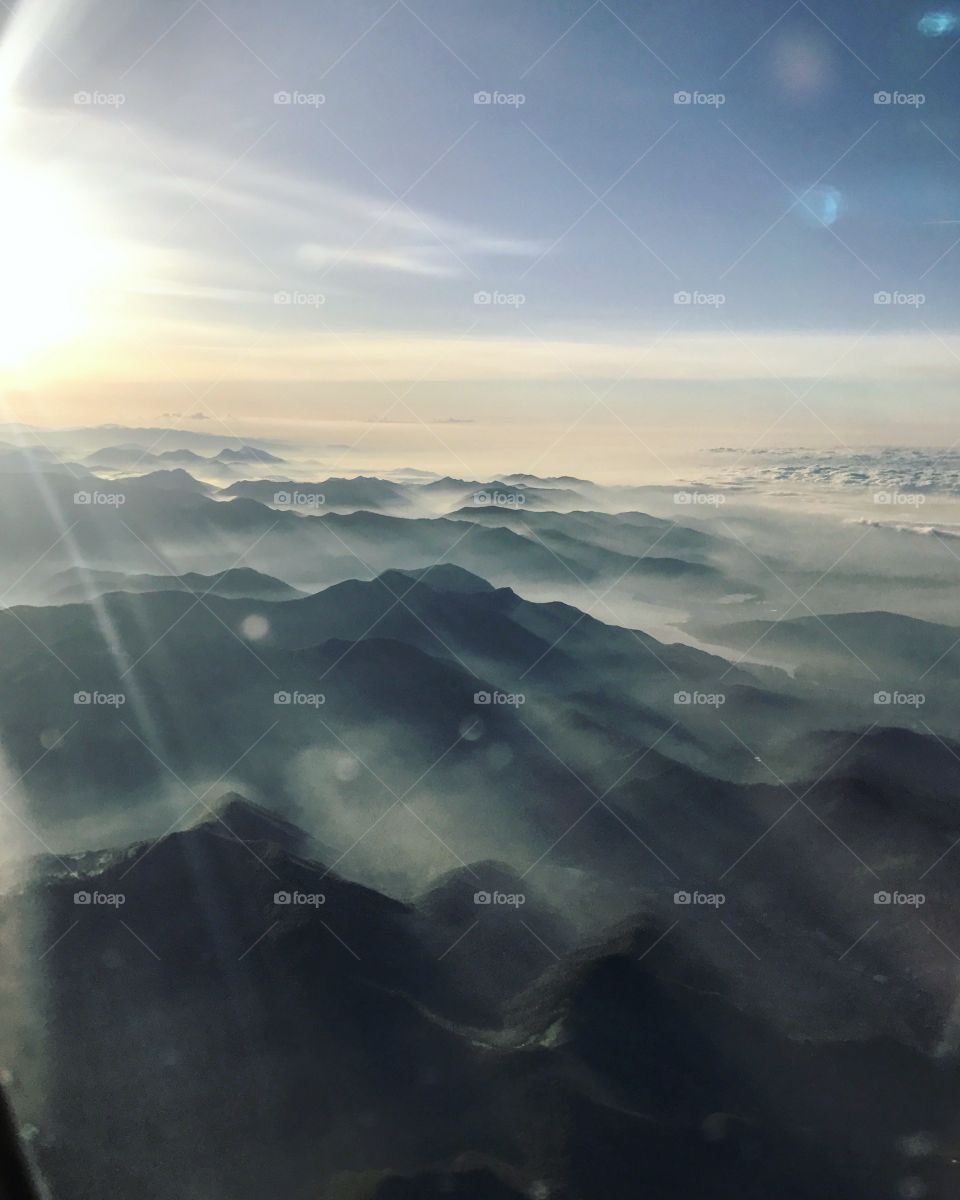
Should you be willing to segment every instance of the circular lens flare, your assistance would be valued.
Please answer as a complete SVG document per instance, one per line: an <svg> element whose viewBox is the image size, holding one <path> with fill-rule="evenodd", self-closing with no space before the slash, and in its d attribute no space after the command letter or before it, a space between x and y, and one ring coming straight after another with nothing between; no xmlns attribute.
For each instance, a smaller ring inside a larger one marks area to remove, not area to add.
<svg viewBox="0 0 960 1200"><path fill-rule="evenodd" d="M817 187L808 192L803 198L802 212L814 225L831 227L838 219L841 213L843 204L842 194L838 189L831 187Z"/></svg>
<svg viewBox="0 0 960 1200"><path fill-rule="evenodd" d="M946 36L955 31L958 26L958 19L955 14L947 11L938 11L925 14L918 23L918 31L926 37L935 38Z"/></svg>

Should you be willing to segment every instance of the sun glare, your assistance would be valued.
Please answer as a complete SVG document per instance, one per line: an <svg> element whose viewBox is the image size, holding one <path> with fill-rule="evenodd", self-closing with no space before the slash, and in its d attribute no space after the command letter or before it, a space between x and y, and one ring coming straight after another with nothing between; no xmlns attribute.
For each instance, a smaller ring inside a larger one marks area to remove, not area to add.
<svg viewBox="0 0 960 1200"><path fill-rule="evenodd" d="M89 331L90 318L97 289L104 287L110 278L113 256L108 241L97 233L96 226L80 198L52 175L8 163L0 163L0 257L4 282L0 295L0 369L22 370Z"/></svg>

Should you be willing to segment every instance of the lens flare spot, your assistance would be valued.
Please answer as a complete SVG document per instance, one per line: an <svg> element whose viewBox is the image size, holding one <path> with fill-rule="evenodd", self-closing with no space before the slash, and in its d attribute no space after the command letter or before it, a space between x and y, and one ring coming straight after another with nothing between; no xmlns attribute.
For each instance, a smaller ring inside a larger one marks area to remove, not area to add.
<svg viewBox="0 0 960 1200"><path fill-rule="evenodd" d="M495 743L488 748L486 757L489 767L495 771L504 770L514 762L514 753L508 743Z"/></svg>
<svg viewBox="0 0 960 1200"><path fill-rule="evenodd" d="M240 631L243 637L249 640L256 641L262 640L270 631L270 623L263 615L253 614L244 619L240 626Z"/></svg>
<svg viewBox="0 0 960 1200"><path fill-rule="evenodd" d="M792 36L780 38L775 48L773 56L774 75L780 87L788 94L799 100L815 98L823 93L830 83L833 74L829 52L820 39Z"/></svg>
<svg viewBox="0 0 960 1200"><path fill-rule="evenodd" d="M841 213L843 205L843 199L840 191L832 187L817 187L805 194L803 200L802 211L811 223L822 226L832 226L838 219Z"/></svg>
<svg viewBox="0 0 960 1200"><path fill-rule="evenodd" d="M478 717L468 716L461 721L459 727L459 735L462 740L470 742L476 741L483 737L484 731L484 722Z"/></svg>
<svg viewBox="0 0 960 1200"><path fill-rule="evenodd" d="M359 761L352 754L338 754L334 760L333 769L336 779L341 782L351 782L359 776L361 768Z"/></svg>
<svg viewBox="0 0 960 1200"><path fill-rule="evenodd" d="M918 29L921 34L927 37L934 38L946 36L955 31L958 26L958 17L953 13L946 11L936 11L925 14L918 23Z"/></svg>

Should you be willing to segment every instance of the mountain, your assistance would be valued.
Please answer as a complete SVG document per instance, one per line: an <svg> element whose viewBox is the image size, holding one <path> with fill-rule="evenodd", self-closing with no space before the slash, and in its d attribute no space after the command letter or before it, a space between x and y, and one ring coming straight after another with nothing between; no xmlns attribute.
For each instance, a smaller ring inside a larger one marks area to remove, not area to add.
<svg viewBox="0 0 960 1200"><path fill-rule="evenodd" d="M225 793L210 810L207 816L199 818L197 826L211 831L217 836L229 836L246 845L269 844L291 854L309 853L311 847L311 840L305 831L263 806L254 803L238 793Z"/></svg>
<svg viewBox="0 0 960 1200"><path fill-rule="evenodd" d="M763 589L754 581L729 573L730 555L725 539L642 513L609 514L595 511L541 512L501 505L457 509L450 519L466 520L488 527L510 530L552 554L585 583L605 578L627 581L637 599L668 605L682 591L686 605L697 606L733 597L758 599Z"/></svg>
<svg viewBox="0 0 960 1200"><path fill-rule="evenodd" d="M550 487L540 488L518 483L509 483L502 480L494 480L478 485L467 485L471 489L456 502L456 508L463 506L467 509L489 507L528 510L541 509L565 511L586 503L584 497L578 492L570 489Z"/></svg>
<svg viewBox="0 0 960 1200"><path fill-rule="evenodd" d="M501 1009L536 981L552 957L570 950L575 941L575 923L566 922L544 897L538 886L504 863L482 861L456 867L413 900L414 910L423 917L423 942L438 957L468 936L470 953L457 964L461 985L477 1006L472 1020L499 1023Z"/></svg>
<svg viewBox="0 0 960 1200"><path fill-rule="evenodd" d="M129 443L104 447L88 455L83 461L86 467L116 469L158 465L161 461L157 455L137 444Z"/></svg>
<svg viewBox="0 0 960 1200"><path fill-rule="evenodd" d="M281 464L283 459L259 447L247 445L242 445L237 448L224 447L211 461L227 464Z"/></svg>
<svg viewBox="0 0 960 1200"><path fill-rule="evenodd" d="M495 590L491 583L452 563L441 563L431 567L406 570L398 569L395 574L403 575L414 581L428 583L431 588L446 592L457 592L467 594L481 592L490 592Z"/></svg>
<svg viewBox="0 0 960 1200"><path fill-rule="evenodd" d="M405 505L408 501L403 487L377 478L363 476L354 478L332 478L316 483L307 483L287 480L277 481L240 481L221 490L220 495L226 498L242 497L259 501L265 504L333 510L337 508L362 509L379 509Z"/></svg>
<svg viewBox="0 0 960 1200"><path fill-rule="evenodd" d="M44 569L63 569L78 561L125 573L153 573L161 564L171 573L211 573L235 567L239 562L308 590L366 573L371 577L387 569L450 562L496 583L536 588L555 596L559 587L583 606L616 587L623 601L669 606L690 599L699 617L710 616L710 607L746 589L704 545L658 557L653 544L661 535L665 546L672 532L624 522L620 550L600 544L616 540L612 527L587 522L571 533L536 529L522 516L518 523L491 522L480 507L466 521L369 511L325 512L326 503L274 508L245 497L214 499L184 488L162 488L134 481L86 481L81 491L73 480L44 475L42 489L38 479L0 475L0 524L6 552L0 573L18 592L14 598L34 600L36 546L47 546ZM399 486L377 480L344 480L345 507L397 497ZM264 480L249 485L273 498L282 485Z"/></svg>
<svg viewBox="0 0 960 1200"><path fill-rule="evenodd" d="M877 680L878 691L884 683L898 686L904 691L923 690L922 677L932 686L935 681L956 680L960 669L960 657L952 652L960 645L960 626L938 624L898 613L875 611L792 617L778 621L735 622L724 626L693 626L697 633L707 641L742 649L762 646L765 654L776 656L805 675L842 673Z"/></svg>
<svg viewBox="0 0 960 1200"><path fill-rule="evenodd" d="M11 763L26 771L45 730L66 730L81 718L82 734L68 739L32 771L33 815L40 822L94 817L120 786L147 805L167 763L182 780L217 775L239 759L240 778L259 788L293 789L312 756L325 760L346 748L376 745L378 758L393 748L386 781L399 792L430 768L432 804L441 805L440 785L456 790L443 818L453 836L467 840L473 857L502 857L515 833L517 861L539 854L582 809L582 772L601 790L623 774L644 745L660 744L645 770L668 752L686 762L707 762L707 738L730 737L703 709L675 705L676 684L707 689L725 664L686 646L665 646L640 633L606 625L567 605L530 603L448 564L420 573L387 572L373 581L348 581L299 599L222 598L211 581L185 578L190 590L160 590L176 584L164 578L135 583L141 594L113 590L96 602L0 612L0 669L21 683L21 699L0 695L0 727ZM382 786L373 775L353 783L355 811L368 811L382 800ZM78 691L128 697L121 707L78 709L72 700ZM325 699L278 709L273 698L279 692ZM526 788L535 797L549 778L553 804L514 801ZM548 750L560 730L572 774ZM476 805L484 789L500 823L485 821ZM69 777L73 779L67 809L55 801ZM576 727L592 729L592 747ZM97 586L115 587L119 581L93 579ZM733 673L729 685L749 680Z"/></svg>
<svg viewBox="0 0 960 1200"><path fill-rule="evenodd" d="M480 489L485 485L478 480L468 481L456 477L444 476L419 485L423 493L455 493L460 494L472 489Z"/></svg>
<svg viewBox="0 0 960 1200"><path fill-rule="evenodd" d="M653 892L669 902L672 873L704 880L733 863L793 799L736 734L741 728L750 739L815 730L823 710L780 700L722 661L683 645L665 645L638 631L609 626L568 605L530 602L448 564L426 572L389 571L372 581L351 580L306 597L278 602L172 590L107 594L95 604L0 611L0 671L19 682L16 695L0 696L0 729L11 770L31 772L27 816L43 837L59 832L74 847L93 830L157 829L176 815L164 790L171 779L200 791L228 771L233 786L291 803L310 779L326 778L333 802L304 812L312 832L327 844L353 845L347 866L357 877L403 893L460 861L496 859L521 872L547 855L550 867L578 872L560 879L581 922L594 927ZM722 716L710 705L677 703L677 687L708 696L725 674ZM416 817L401 805L370 837L359 835L413 787ZM115 704L75 703L77 692L125 698ZM57 736L67 733L38 763L37 749ZM793 843L805 829L794 824L781 831ZM764 848L781 853L780 836ZM437 834L427 837L418 816Z"/></svg>
<svg viewBox="0 0 960 1200"><path fill-rule="evenodd" d="M119 484L134 484L162 488L169 490L191 492L195 494L206 494L211 490L210 486L196 479L185 470L179 467L174 469L163 468L142 475L115 480Z"/></svg>
<svg viewBox="0 0 960 1200"><path fill-rule="evenodd" d="M879 726L864 733L840 732L807 735L790 748L794 761L811 763L810 777L817 781L807 799L813 810L844 840L851 841L863 859L896 879L920 887L915 875L924 872L923 887L931 904L936 893L942 893L951 880L924 873L951 851L957 836L957 822L960 811L960 745L955 741L904 728Z"/></svg>
<svg viewBox="0 0 960 1200"><path fill-rule="evenodd" d="M393 629L416 641L416 646L393 639L383 616L395 599L381 584L367 584L285 618L283 603L202 597L179 591L106 595L95 605L66 605L18 614L0 612L3 669L22 684L20 703L0 695L0 725L11 764L36 757L35 747L48 730L77 728L31 772L31 818L39 829L79 830L85 822L107 829L118 819L162 823L166 810L157 794L169 769L197 787L234 766L232 777L256 789L291 796L305 771L350 769L335 785L347 808L313 815L314 828L324 840L350 839L358 824L381 813L390 787L399 795L429 772L431 784L420 801L437 811L433 827L473 846L478 858L502 852L512 827L539 841L563 831L559 824L576 798L541 753L523 748L528 736L503 705L479 712L474 695L494 686L447 655L434 638L422 649L420 621L411 614ZM533 786L532 769L554 780L561 803L557 810L509 814L516 790ZM430 872L458 861L441 843L413 841L390 865L408 878L415 860ZM393 746L393 760L383 773L359 770L376 744L378 756ZM258 641L243 637L244 622L255 616L270 632ZM358 866L376 867L377 838L358 851ZM501 821L491 823L477 805L484 788ZM114 704L76 703L75 694L124 697ZM502 622L504 633L520 644L530 636ZM444 778L455 794L445 801L440 790ZM70 777L69 802L57 798ZM451 609L461 597L447 592Z"/></svg>
<svg viewBox="0 0 960 1200"><path fill-rule="evenodd" d="M564 488L595 487L592 481L568 475L563 476L543 477L534 474L518 473L513 473L503 476L507 482L555 488Z"/></svg>
<svg viewBox="0 0 960 1200"><path fill-rule="evenodd" d="M576 510L564 514L516 510L505 506L466 507L450 514L453 519L459 518L517 529L527 529L534 535L547 540L552 537L573 538L592 546L627 556L648 555L662 557L675 556L702 563L726 550L726 539L640 512L608 513Z"/></svg>
<svg viewBox="0 0 960 1200"><path fill-rule="evenodd" d="M181 466L201 466L212 461L211 457L205 456L187 448L180 448L157 452L155 456L158 461L175 463Z"/></svg>
<svg viewBox="0 0 960 1200"><path fill-rule="evenodd" d="M13 1065L21 1117L39 1127L36 1154L56 1191L82 1195L90 1180L110 1178L111 1196L173 1197L205 1178L236 1198L260 1195L270 1177L289 1197L308 1197L336 1168L368 1163L417 1165L418 1126L455 1129L456 1118L442 1116L453 1081L469 1078L471 1051L421 1008L442 1003L451 987L419 945L412 913L393 900L339 879L320 865L289 853L282 838L239 838L219 821L206 816L199 826L104 857L94 874L53 872L2 913L5 930L20 927L38 953L52 929L81 919L63 944L42 1020L47 1059L57 1070L40 1100L28 1058L18 1055ZM101 963L99 988L108 1021L97 1020L82 982L91 963ZM28 1014L7 1012L24 1048L41 1032ZM74 903L76 895L124 895L122 910ZM352 1132L354 1104L365 1107L372 1119L359 1138ZM300 895L323 898L313 906L295 902ZM235 802L226 815L236 821L242 810ZM256 810L242 819L259 823Z"/></svg>
<svg viewBox="0 0 960 1200"><path fill-rule="evenodd" d="M0 451L0 474L21 478L21 484L32 491L36 488L39 477L61 475L73 480L87 480L93 478L93 473L84 465L68 460L61 460L43 448L17 447Z"/></svg>
<svg viewBox="0 0 960 1200"><path fill-rule="evenodd" d="M111 592L128 592L137 593L172 590L183 591L204 595L281 601L301 597L303 593L280 580L248 568L236 568L211 576L192 573L177 576L159 575L125 575L119 572L89 571L79 568L71 568L54 576L50 583L52 597L57 603L84 602L96 595Z"/></svg>
<svg viewBox="0 0 960 1200"><path fill-rule="evenodd" d="M924 1089L941 1093L950 1086L929 1062L890 1041L813 1044L786 1040L767 1024L747 1016L724 995L724 979L714 977L706 987L685 983L647 962L656 929L642 928L555 965L515 1006L526 1041L554 1060L549 1074L558 1090L580 1090L579 1116L573 1137L580 1153L568 1151L576 1178L572 1194L585 1194L599 1184L603 1194L630 1195L615 1164L628 1145L643 1156L653 1195L728 1195L727 1188L743 1188L746 1195L763 1195L774 1179L792 1195L828 1195L842 1177L853 1194L869 1193L899 1168L904 1128L937 1128L941 1102ZM906 1089L894 1083L915 1068L918 1075ZM701 1137L694 1142L681 1131L697 1128Z"/></svg>
<svg viewBox="0 0 960 1200"><path fill-rule="evenodd" d="M641 915L598 943L567 947L528 885L527 905L475 903L470 927L469 879L455 872L413 906L350 882L309 856L295 826L236 796L227 796L187 827L96 856L36 860L24 886L0 898L0 945L14 947L24 990L43 982L39 1002L23 1003L23 991L0 990L4 1056L21 1121L35 1129L32 1151L54 1194L85 1195L107 1178L114 1200L172 1200L198 1185L239 1200L276 1193L289 1197L459 1197L480 1200L545 1194L576 1200L634 1200L638 1176L650 1196L705 1195L715 1200L876 1196L884 1181L911 1168L937 1189L950 1151L937 1149L948 1130L958 1069L890 1039L794 1041L732 1000L728 982L742 967L742 949L732 940L722 971L700 962L683 937ZM518 882L494 864L474 864L484 882L513 889ZM919 1129L934 1149L907 1168L904 1148Z"/></svg>
<svg viewBox="0 0 960 1200"><path fill-rule="evenodd" d="M53 450L0 450L0 953L0 1082L52 1196L255 1200L637 1200L947 1199L958 1183L953 1112L960 1062L957 953L960 948L960 632L951 605L959 579L946 500L928 524L895 512L883 532L852 486L822 504L753 493L766 469L758 456L740 476L722 463L693 493L519 473L475 482L409 469L305 483L255 478L278 472L317 480L328 446L305 448L298 466L213 459L225 443L213 435L103 427L49 432ZM68 461L101 448L108 459L96 472Z"/></svg>

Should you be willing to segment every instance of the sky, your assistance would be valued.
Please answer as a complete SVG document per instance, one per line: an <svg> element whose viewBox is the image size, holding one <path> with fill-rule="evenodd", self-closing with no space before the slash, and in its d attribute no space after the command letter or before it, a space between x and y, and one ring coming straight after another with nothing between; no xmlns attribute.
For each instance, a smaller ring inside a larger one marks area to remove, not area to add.
<svg viewBox="0 0 960 1200"><path fill-rule="evenodd" d="M960 9L887 1L678 0L670 5L620 0L351 0L342 2L221 0L23 0L4 13L0 46L0 373L8 415L41 423L156 422L166 413L200 413L244 430L409 425L409 449L490 438L531 448L557 438L567 464L622 443L859 445L952 443L960 317Z"/></svg>

